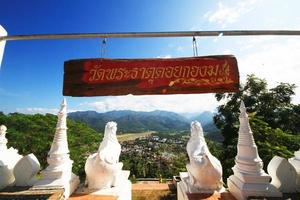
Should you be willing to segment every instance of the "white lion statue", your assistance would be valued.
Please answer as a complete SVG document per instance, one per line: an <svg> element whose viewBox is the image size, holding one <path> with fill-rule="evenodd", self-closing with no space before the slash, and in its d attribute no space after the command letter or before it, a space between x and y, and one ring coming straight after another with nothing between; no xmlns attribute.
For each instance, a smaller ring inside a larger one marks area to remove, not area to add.
<svg viewBox="0 0 300 200"><path fill-rule="evenodd" d="M13 170L16 164L22 157L22 156L18 154L18 150L13 148L14 147L7 148L7 142L6 133L7 129L6 126L2 125L0 127L0 189L4 188L9 185L13 185L15 182L15 178L13 172Z"/></svg>
<svg viewBox="0 0 300 200"><path fill-rule="evenodd" d="M123 163L119 162L119 158L121 151L121 146L118 141L116 136L117 126L116 122L108 122L105 127L104 137L99 147L98 152L89 156L86 162L85 167L85 171L87 176L86 179L86 183L89 189L100 189L109 188L118 185L121 172L122 172Z"/></svg>
<svg viewBox="0 0 300 200"><path fill-rule="evenodd" d="M7 129L6 126L2 125L0 127L0 151L8 150L7 149L6 143L7 145L6 133Z"/></svg>
<svg viewBox="0 0 300 200"><path fill-rule="evenodd" d="M193 121L191 124L191 136L187 144L187 152L189 157L190 163L186 165L189 177L189 185L194 188L200 191L205 192L212 192L216 190L219 191L222 187L223 182L222 181L222 167L220 161L215 157L211 154L208 148L203 134L203 130L200 123L197 121Z"/></svg>
<svg viewBox="0 0 300 200"><path fill-rule="evenodd" d="M5 137L7 129L6 126L2 125L0 127L0 137Z"/></svg>

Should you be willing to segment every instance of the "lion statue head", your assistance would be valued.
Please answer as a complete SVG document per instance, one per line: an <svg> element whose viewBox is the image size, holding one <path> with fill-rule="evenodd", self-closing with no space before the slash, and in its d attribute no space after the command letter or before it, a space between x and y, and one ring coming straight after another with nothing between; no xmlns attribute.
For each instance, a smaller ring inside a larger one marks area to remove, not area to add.
<svg viewBox="0 0 300 200"><path fill-rule="evenodd" d="M112 163L118 162L121 150L121 146L118 141L117 138L116 134L117 128L117 123L115 122L108 122L105 127L104 137L101 143L100 144L98 151L102 160L106 160L107 162Z"/></svg>
<svg viewBox="0 0 300 200"><path fill-rule="evenodd" d="M2 125L0 127L0 137L5 137L7 129L6 126Z"/></svg>
<svg viewBox="0 0 300 200"><path fill-rule="evenodd" d="M191 137L204 137L203 130L201 125L200 122L196 121L192 121L194 122L191 122Z"/></svg>
<svg viewBox="0 0 300 200"><path fill-rule="evenodd" d="M106 140L108 140L112 142L118 142L117 139L116 135L117 127L117 123L112 121L110 122L108 122L105 127L105 129L103 141Z"/></svg>

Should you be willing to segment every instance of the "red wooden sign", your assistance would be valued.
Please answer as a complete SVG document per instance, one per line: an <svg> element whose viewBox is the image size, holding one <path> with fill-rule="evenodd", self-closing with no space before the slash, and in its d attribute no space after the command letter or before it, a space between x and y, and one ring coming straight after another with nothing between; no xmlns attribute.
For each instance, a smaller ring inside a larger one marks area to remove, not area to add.
<svg viewBox="0 0 300 200"><path fill-rule="evenodd" d="M64 83L63 94L67 96L93 96L116 95L121 95L132 94L136 95L155 94L176 94L199 93L207 93L236 92L239 88L239 76L237 62L234 56L228 55L222 56L213 56L199 57L181 58L159 59L95 59L73 60L64 62Z"/></svg>

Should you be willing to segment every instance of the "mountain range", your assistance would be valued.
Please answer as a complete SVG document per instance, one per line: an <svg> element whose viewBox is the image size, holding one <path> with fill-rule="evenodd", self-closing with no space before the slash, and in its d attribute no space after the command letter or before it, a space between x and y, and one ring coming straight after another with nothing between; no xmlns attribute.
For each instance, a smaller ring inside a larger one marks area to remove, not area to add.
<svg viewBox="0 0 300 200"><path fill-rule="evenodd" d="M100 132L104 131L105 124L109 121L116 121L118 125L118 132L121 133L133 132L154 131L163 132L174 131L179 132L184 131L188 131L190 128L190 122L196 120L200 121L205 132L219 132L213 122L213 113L209 112L203 112L198 115L192 115L188 117L184 117L187 115L171 112L158 110L149 112L140 112L128 110L121 110L119 111L112 111L104 113L100 113L93 111L83 111L73 112L68 114L69 118L74 119L72 120L83 122L87 124L91 127Z"/></svg>

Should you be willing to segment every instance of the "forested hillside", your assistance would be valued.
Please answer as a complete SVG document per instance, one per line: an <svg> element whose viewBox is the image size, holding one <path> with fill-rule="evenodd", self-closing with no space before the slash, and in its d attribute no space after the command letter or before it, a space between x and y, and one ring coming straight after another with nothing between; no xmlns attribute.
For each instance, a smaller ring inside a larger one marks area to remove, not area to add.
<svg viewBox="0 0 300 200"><path fill-rule="evenodd" d="M69 113L69 117L74 120L86 123L91 127L101 132L103 128L108 121L115 121L118 123L118 127L119 133L133 132L156 131L166 132L171 131L180 131L189 129L189 122L182 116L178 114L171 112L163 111L141 112L132 111L128 110L123 110L119 111L112 111L104 113L98 113L94 111L85 111L79 112Z"/></svg>
<svg viewBox="0 0 300 200"><path fill-rule="evenodd" d="M69 118L88 124L91 127L98 131L102 131L105 124L109 121L116 121L118 124L118 133L134 132L138 133L147 131L168 132L175 132L179 133L183 131L189 131L190 122L196 120L201 122L204 131L209 134L213 134L212 137L219 141L223 139L213 121L213 112L204 112L192 117L185 117L185 115L181 115L173 112L163 111L158 110L150 112L140 112L128 110L121 110L119 111L112 111L104 113L100 113L93 111L81 111L69 113Z"/></svg>
<svg viewBox="0 0 300 200"><path fill-rule="evenodd" d="M57 120L57 116L49 114L43 115L38 114L32 115L28 115L17 113L6 115L0 112L0 124L6 125L8 129L6 136L8 140L8 147L13 147L19 150L19 154L26 155L33 152L44 169L47 165L47 154L50 149L53 139ZM89 154L97 151L99 144L102 139L102 135L86 125L82 123L71 120L67 120L68 132L68 140L71 158L74 162L72 170L82 178L85 176L84 167L86 159Z"/></svg>

